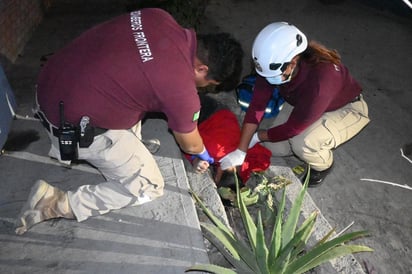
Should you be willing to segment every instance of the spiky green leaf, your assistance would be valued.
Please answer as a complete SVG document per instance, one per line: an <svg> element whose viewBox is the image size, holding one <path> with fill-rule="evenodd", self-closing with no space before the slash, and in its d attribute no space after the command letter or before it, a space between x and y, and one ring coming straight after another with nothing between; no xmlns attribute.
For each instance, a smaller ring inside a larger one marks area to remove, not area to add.
<svg viewBox="0 0 412 274"><path fill-rule="evenodd" d="M250 248L248 247L246 243L239 239L233 239L229 237L226 237L225 232L209 224L201 223L203 228L211 234L204 233L205 237L213 244L214 244L228 261L239 270L245 270L254 271L258 269L258 267L254 258L254 254Z"/></svg>
<svg viewBox="0 0 412 274"><path fill-rule="evenodd" d="M305 263L301 263L299 260L289 266L285 271L285 274L291 274L304 273L326 262L336 258L355 253L362 252L370 252L374 250L366 246L356 245L342 245L336 246L331 248L324 252L320 255Z"/></svg>
<svg viewBox="0 0 412 274"><path fill-rule="evenodd" d="M260 270L262 274L269 274L268 261L268 249L266 245L265 238L264 230L261 216L261 212L259 210L258 215L258 222L256 240L256 260Z"/></svg>
<svg viewBox="0 0 412 274"><path fill-rule="evenodd" d="M201 223L201 226L216 238L230 253L233 258L237 260L240 260L240 256L237 249L235 247L233 243L233 238L227 234L224 230L222 230L216 226L206 223Z"/></svg>
<svg viewBox="0 0 412 274"><path fill-rule="evenodd" d="M278 207L275 223L275 225L273 229L269 251L269 257L274 259L278 257L279 255L280 250L282 246L282 229L283 215L285 207L286 201L286 189L283 189L283 191L281 201Z"/></svg>
<svg viewBox="0 0 412 274"><path fill-rule="evenodd" d="M237 177L238 176L235 176L237 199L238 206L241 214L243 223L248 236L249 242L254 253L256 250L256 229L257 229L253 219L247 209L247 208L242 199L239 187L239 181Z"/></svg>
<svg viewBox="0 0 412 274"><path fill-rule="evenodd" d="M340 246L346 242L354 239L360 237L368 235L366 231L359 231L346 234L324 243L310 250L304 255L296 260L288 266L289 273L296 273L293 271L297 271L297 269L306 269L306 268L314 265L318 265L326 260L330 260L332 258L331 255L336 254L332 250L337 247ZM355 250L366 251L373 251L369 247L363 246L359 246L362 247ZM348 251L351 249L342 249L337 249L337 250ZM339 254L338 256L346 255L346 253L341 255ZM331 254L329 256L329 251Z"/></svg>
<svg viewBox="0 0 412 274"><path fill-rule="evenodd" d="M203 265L195 265L185 270L185 272L196 271L201 271L210 273L221 274L236 274L238 273L232 270L233 269L226 268L219 266L211 264L205 264Z"/></svg>
<svg viewBox="0 0 412 274"><path fill-rule="evenodd" d="M311 231L315 222L315 218L312 218L305 226L304 228L299 230L284 248L283 247L279 253L279 256L272 261L269 269L270 269L271 273L283 273L287 266L291 263L291 259L294 257L291 255L295 253L296 248L301 248L305 244L304 240Z"/></svg>
<svg viewBox="0 0 412 274"><path fill-rule="evenodd" d="M302 205L306 191L308 183L308 180L306 180L303 186L291 207L288 217L284 225L282 233L282 246L285 247L294 236L296 229L297 223L299 218ZM307 179L309 176L308 174Z"/></svg>
<svg viewBox="0 0 412 274"><path fill-rule="evenodd" d="M198 196L194 191L190 189L189 192L196 201L203 211L214 224L220 229L224 231L234 239L235 237L231 230L224 225L211 211L207 208Z"/></svg>
<svg viewBox="0 0 412 274"><path fill-rule="evenodd" d="M326 242L327 240L331 238L331 237L335 231L335 230L333 227L326 235L322 237L323 238L319 240L315 246L315 247Z"/></svg>
<svg viewBox="0 0 412 274"><path fill-rule="evenodd" d="M315 211L310 214L308 218L304 221L298 230L296 234L301 236L301 238L299 242L295 247L291 254L290 261L290 262L294 261L299 254L303 251L313 231L313 228L315 224L318 215L318 211ZM301 230L304 233L300 234Z"/></svg>

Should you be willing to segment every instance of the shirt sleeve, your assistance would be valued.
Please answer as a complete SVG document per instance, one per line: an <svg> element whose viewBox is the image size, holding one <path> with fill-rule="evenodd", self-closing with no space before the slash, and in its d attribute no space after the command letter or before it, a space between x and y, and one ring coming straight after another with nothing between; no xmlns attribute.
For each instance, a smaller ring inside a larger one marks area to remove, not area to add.
<svg viewBox="0 0 412 274"><path fill-rule="evenodd" d="M168 123L169 128L176 132L183 133L188 133L194 130L197 126L200 113L200 100L196 90L192 92L183 92L177 96L173 96L170 101L163 101L163 111L167 117Z"/></svg>
<svg viewBox="0 0 412 274"><path fill-rule="evenodd" d="M276 142L286 140L295 136L302 132L320 118L327 110L333 97L334 99L333 90L337 90L333 86L334 84L333 79L323 76L323 74L316 74L311 76L311 81L302 85L295 101L296 102L292 111L287 121L284 124L268 129L268 135L270 142ZM321 75L320 78L316 76Z"/></svg>

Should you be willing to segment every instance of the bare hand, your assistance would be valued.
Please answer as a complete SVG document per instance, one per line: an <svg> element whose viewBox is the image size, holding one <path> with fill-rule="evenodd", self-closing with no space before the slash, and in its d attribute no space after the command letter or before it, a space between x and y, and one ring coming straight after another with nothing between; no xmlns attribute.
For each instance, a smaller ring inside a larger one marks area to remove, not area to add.
<svg viewBox="0 0 412 274"><path fill-rule="evenodd" d="M202 160L198 158L195 158L192 163L193 169L194 169L196 173L200 173L201 174L205 172L206 172L209 167L209 163L206 161Z"/></svg>

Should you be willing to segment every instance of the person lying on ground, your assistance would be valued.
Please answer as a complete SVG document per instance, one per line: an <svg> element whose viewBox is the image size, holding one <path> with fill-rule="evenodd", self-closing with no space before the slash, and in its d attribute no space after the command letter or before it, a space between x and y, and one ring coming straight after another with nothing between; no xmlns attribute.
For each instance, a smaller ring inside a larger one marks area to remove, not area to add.
<svg viewBox="0 0 412 274"><path fill-rule="evenodd" d="M240 139L241 134L238 119L236 116L228 107L215 102L207 96L200 95L202 108L198 126L199 132L208 151L211 157L215 158L215 163L212 164L212 169L215 182L219 188L221 179L224 173L219 164L219 160L221 159L236 148ZM270 165L271 151L259 144L249 149L247 157L241 166L231 168L225 170L226 172L237 173L240 181L246 183L252 172L258 172L266 170ZM193 169L196 172L202 173L210 167L207 161L185 154L186 158L192 163Z"/></svg>

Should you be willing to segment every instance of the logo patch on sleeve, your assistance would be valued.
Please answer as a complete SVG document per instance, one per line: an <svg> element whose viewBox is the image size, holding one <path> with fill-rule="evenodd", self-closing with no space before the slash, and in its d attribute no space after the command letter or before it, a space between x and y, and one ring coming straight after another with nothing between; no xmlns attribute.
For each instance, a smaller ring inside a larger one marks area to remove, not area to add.
<svg viewBox="0 0 412 274"><path fill-rule="evenodd" d="M200 111L198 111L194 113L193 116L193 121L192 119L193 122L198 120L200 116Z"/></svg>

